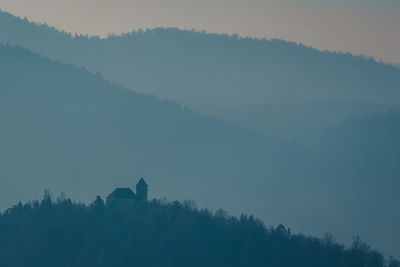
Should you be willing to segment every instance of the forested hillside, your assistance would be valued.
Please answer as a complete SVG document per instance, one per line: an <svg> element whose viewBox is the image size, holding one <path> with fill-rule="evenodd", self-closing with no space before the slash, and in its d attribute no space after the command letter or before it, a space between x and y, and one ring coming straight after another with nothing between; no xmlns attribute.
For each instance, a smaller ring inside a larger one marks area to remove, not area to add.
<svg viewBox="0 0 400 267"><path fill-rule="evenodd" d="M61 197L53 202L47 192L42 201L16 205L0 215L0 266L28 266L77 266L155 266L171 267L202 266L233 267L237 266L314 267L328 266L335 267L400 267L400 262L392 258L386 261L382 254L371 248L359 238L355 238L352 245L348 247L336 242L331 235L327 235L322 239L294 234L289 229L282 225L266 228L262 222L252 216L243 215L239 218L233 217L222 211L214 213L204 209L197 209L192 202L176 202L168 203L155 200L123 211L110 209L99 196L90 206L74 203L69 198Z"/></svg>

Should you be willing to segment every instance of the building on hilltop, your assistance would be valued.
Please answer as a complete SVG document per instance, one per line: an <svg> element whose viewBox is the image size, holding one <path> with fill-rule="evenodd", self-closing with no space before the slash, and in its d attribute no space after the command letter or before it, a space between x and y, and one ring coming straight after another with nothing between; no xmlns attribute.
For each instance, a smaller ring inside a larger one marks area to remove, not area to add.
<svg viewBox="0 0 400 267"><path fill-rule="evenodd" d="M109 195L108 195L106 199L107 207L112 208L127 208L131 207L136 204L143 203L147 203L148 193L148 185L142 177L136 185L136 194L129 188L117 188Z"/></svg>
<svg viewBox="0 0 400 267"><path fill-rule="evenodd" d="M144 180L142 177L136 185L136 201L140 203L142 203L147 202L148 194L148 185Z"/></svg>

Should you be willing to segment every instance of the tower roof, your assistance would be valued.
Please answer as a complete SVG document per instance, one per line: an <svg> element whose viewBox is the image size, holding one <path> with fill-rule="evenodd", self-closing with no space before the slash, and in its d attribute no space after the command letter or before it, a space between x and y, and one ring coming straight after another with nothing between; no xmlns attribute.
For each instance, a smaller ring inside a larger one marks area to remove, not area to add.
<svg viewBox="0 0 400 267"><path fill-rule="evenodd" d="M142 177L136 185L136 187L148 187L148 185Z"/></svg>
<svg viewBox="0 0 400 267"><path fill-rule="evenodd" d="M135 193L129 188L117 188L106 198L109 199L135 199Z"/></svg>

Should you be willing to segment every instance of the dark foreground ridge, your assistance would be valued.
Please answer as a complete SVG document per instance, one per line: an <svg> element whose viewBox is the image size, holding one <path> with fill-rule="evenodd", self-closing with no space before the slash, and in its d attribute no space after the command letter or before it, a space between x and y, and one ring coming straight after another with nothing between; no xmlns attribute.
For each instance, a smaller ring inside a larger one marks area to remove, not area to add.
<svg viewBox="0 0 400 267"><path fill-rule="evenodd" d="M243 215L239 218L232 217L221 211L214 213L204 209L198 210L192 202L168 202L156 200L139 203L123 210L110 207L99 197L89 206L79 203L74 203L69 199L61 196L54 202L47 191L42 201L35 201L25 204L19 203L0 215L0 266L166 266L233 266L318 267L328 266L333 267L400 267L400 262L391 258L385 262L383 255L373 250L357 237L350 248L337 244L329 234L323 239L294 234L282 225L268 228L259 220L251 216Z"/></svg>

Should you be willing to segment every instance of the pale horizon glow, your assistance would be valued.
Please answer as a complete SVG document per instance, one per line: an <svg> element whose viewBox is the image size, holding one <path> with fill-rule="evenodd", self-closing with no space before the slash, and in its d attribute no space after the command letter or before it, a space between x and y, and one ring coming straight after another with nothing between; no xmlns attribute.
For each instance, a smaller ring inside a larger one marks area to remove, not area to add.
<svg viewBox="0 0 400 267"><path fill-rule="evenodd" d="M58 29L73 33L106 36L110 34L117 34L129 32L134 30L161 27L177 27L183 29L192 29L214 33L238 34L239 36L271 39L276 38L303 44L322 50L338 51L361 55L392 63L400 63L400 0L304 0L300 3L296 0L183 0L33 0L0 0L0 9L36 22L45 23Z"/></svg>

